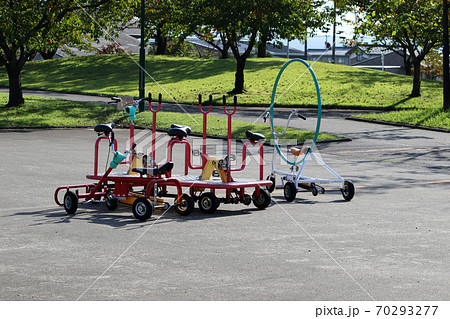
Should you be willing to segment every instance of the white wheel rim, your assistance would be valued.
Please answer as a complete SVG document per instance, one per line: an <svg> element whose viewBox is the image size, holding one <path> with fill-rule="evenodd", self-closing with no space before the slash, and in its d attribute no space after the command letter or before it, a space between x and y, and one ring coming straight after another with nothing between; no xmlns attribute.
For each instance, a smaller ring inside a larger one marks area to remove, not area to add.
<svg viewBox="0 0 450 319"><path fill-rule="evenodd" d="M206 197L201 201L201 203L203 208L207 210L211 209L212 205L212 200L210 198Z"/></svg>
<svg viewBox="0 0 450 319"><path fill-rule="evenodd" d="M146 213L147 209L146 205L143 203L141 202L136 205L136 212L139 216L143 216Z"/></svg>
<svg viewBox="0 0 450 319"><path fill-rule="evenodd" d="M67 208L70 208L72 205L72 198L71 200L70 196L66 196L64 203Z"/></svg>

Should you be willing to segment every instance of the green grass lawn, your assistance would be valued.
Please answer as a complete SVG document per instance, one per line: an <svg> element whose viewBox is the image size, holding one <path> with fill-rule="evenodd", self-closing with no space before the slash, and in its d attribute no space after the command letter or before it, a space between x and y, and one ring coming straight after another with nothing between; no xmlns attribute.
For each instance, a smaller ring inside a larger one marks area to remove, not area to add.
<svg viewBox="0 0 450 319"><path fill-rule="evenodd" d="M55 99L51 99L29 96L25 96L26 104L16 108L0 108L0 127L46 127L75 126L93 126L100 123L107 123L112 122L125 125L129 124L128 117L121 111L116 111L115 106L109 106ZM159 112L157 119L157 129L163 129L167 130L173 123L181 124L190 126L194 133L202 133L202 114L196 114L189 116L185 114L168 112ZM264 134L268 141L271 137L269 125L258 123L253 123L241 121L233 121L232 132L232 138L246 138L245 131L250 130ZM227 119L210 116L208 118L208 135L227 136ZM315 133L300 130L288 129L285 139L295 139L299 142L312 139ZM137 113L138 118L134 123L139 126L151 127L152 123L152 112ZM331 139L335 139L336 136L329 134L321 133L318 140ZM0 94L0 104L6 104L8 96L7 94ZM277 131L282 131L279 127Z"/></svg>
<svg viewBox="0 0 450 319"><path fill-rule="evenodd" d="M318 78L324 107L361 108L377 108L399 112L365 115L371 118L410 124L422 123L423 125L448 128L449 113L441 112L442 104L442 83L423 79L421 90L422 97L416 98L407 98L412 88L412 77L365 69L319 62L310 62ZM93 55L81 57L59 59L44 61L27 62L22 74L23 88L42 89L70 92L107 95L126 95L137 96L138 70L137 61L139 56L115 55ZM146 61L146 91L152 93L155 98L161 92L165 101L196 103L200 92L206 101L208 94L213 94L215 104L220 104L223 96L234 88L235 60L231 58L227 60L213 60L160 56L147 56ZM266 58L262 59L252 58L247 61L245 72L245 82L246 92L239 95L238 105L248 105L269 106L271 98L273 84L278 73L286 59ZM316 107L317 101L314 84L308 70L300 63L292 63L283 74L277 89L276 105L299 107L305 106ZM8 87L8 78L4 68L0 68L0 85ZM32 119L30 114L30 123L44 121L39 117ZM74 122L80 120L75 117ZM228 103L232 103L231 97Z"/></svg>
<svg viewBox="0 0 450 319"><path fill-rule="evenodd" d="M384 72L326 63L311 62L319 82L324 107L372 107L397 109L412 108L437 107L442 105L442 83L424 80L422 84L422 97L409 100L408 95L412 88L412 77L408 77ZM128 55L94 55L81 57L30 62L26 64L22 74L23 88L29 88L84 93L111 95L117 94L138 96L138 67L136 63L138 56L133 55L134 62ZM219 104L222 96L233 89L236 63L233 58L225 60L212 60L159 56L147 56L146 69L150 76L146 76L146 90L155 96L162 92L164 100L192 103L196 102L199 92L205 96L212 94ZM245 81L246 93L239 95L238 105L269 105L274 81L286 59L266 58L262 59L252 58L247 61L245 72ZM301 63L292 63L283 74L277 90L277 105L302 106L317 106L317 101L313 82L309 73ZM0 71L0 85L8 86L8 79L3 67Z"/></svg>
<svg viewBox="0 0 450 319"><path fill-rule="evenodd" d="M412 109L402 110L390 112L374 114L367 114L355 116L355 117L359 118L377 120L414 125L429 127L440 128L450 130L450 111L445 112L442 108L423 108L421 109Z"/></svg>

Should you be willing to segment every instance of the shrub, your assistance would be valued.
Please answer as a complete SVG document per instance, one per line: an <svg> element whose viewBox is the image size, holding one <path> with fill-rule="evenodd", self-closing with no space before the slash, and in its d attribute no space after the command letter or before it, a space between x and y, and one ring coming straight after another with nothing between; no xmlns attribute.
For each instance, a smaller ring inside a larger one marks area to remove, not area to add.
<svg viewBox="0 0 450 319"><path fill-rule="evenodd" d="M127 52L121 47L120 43L116 42L114 42L101 47L101 48L97 50L96 54L124 54Z"/></svg>

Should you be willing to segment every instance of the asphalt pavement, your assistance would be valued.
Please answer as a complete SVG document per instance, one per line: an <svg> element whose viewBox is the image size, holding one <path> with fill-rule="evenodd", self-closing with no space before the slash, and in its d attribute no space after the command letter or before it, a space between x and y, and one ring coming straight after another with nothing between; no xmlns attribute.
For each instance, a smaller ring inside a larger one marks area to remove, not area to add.
<svg viewBox="0 0 450 319"><path fill-rule="evenodd" d="M181 217L173 210L156 214L146 222L137 221L127 206L111 213L101 204L90 204L80 207L75 215L68 215L52 201L54 190L59 186L86 182L85 175L93 171L94 143L98 135L91 129L51 129L0 130L0 149L4 157L0 166L2 180L0 192L0 300L448 300L450 279L449 234L450 146L448 133L437 132L344 120L352 111L324 111L322 123L322 130L351 138L349 142L318 144L316 152L332 169L356 185L355 199L347 203L339 193L318 194L300 193L292 203L286 202L281 189L272 193L272 203L266 210L259 210L252 206L222 204L213 215L204 215L197 207L189 217ZM325 169L311 160L304 170L311 176L327 178ZM254 109L238 109L235 117L256 121L262 113ZM291 124L306 128L315 126L314 112L306 110L307 121L297 120ZM272 147L265 147L265 175L269 174L272 161ZM165 161L165 133L157 133L162 139L157 151L160 161ZM117 130L120 147L125 147L128 131ZM224 147L223 141L210 139L208 144L218 150ZM243 175L257 175L257 165L250 165ZM277 123L283 123L288 110L277 113ZM185 159L177 155L175 166L178 170ZM239 164L241 144L237 143L236 152Z"/></svg>

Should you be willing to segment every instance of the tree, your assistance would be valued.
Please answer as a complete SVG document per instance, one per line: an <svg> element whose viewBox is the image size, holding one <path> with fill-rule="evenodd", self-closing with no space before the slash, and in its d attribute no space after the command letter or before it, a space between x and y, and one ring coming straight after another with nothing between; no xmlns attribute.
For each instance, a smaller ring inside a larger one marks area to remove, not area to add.
<svg viewBox="0 0 450 319"><path fill-rule="evenodd" d="M449 58L450 52L449 43L448 20L449 9L448 8L448 0L443 0L443 50L442 54L443 72L443 107L446 111L450 110L450 84L449 63Z"/></svg>
<svg viewBox="0 0 450 319"><path fill-rule="evenodd" d="M213 30L213 34L220 34L224 37L221 43L228 44L236 61L236 68L234 88L230 93L237 94L244 92L244 71L246 62L254 47L258 34L264 34L269 40L278 37L291 39L305 33L307 28L318 26L321 17L316 8L324 2L320 0L299 0L295 1L289 0L231 0L227 1L221 0L177 0L184 14L180 15L182 21L190 26L191 30ZM205 32L197 32L203 34Z"/></svg>
<svg viewBox="0 0 450 319"><path fill-rule="evenodd" d="M424 72L429 79L433 79L436 77L443 77L443 64L442 55L440 52L433 50L427 56L424 61Z"/></svg>
<svg viewBox="0 0 450 319"><path fill-rule="evenodd" d="M399 47L405 48L412 62L414 72L413 77L413 86L410 97L420 97L421 75L421 63L432 49L442 44L442 0L389 0L381 1L359 0L341 0L347 3L350 3L359 7L357 18L357 26L354 32L358 35L367 35L375 37L375 44L379 44L394 50Z"/></svg>
<svg viewBox="0 0 450 319"><path fill-rule="evenodd" d="M325 9L324 5L327 1L284 1L274 0L265 2L260 8L261 12L261 25L259 31L258 51L256 56L261 57L266 57L266 46L268 42L272 42L278 47L282 47L281 39L294 40L294 39L307 40L307 34L318 28L322 27L325 22L331 19L331 15Z"/></svg>
<svg viewBox="0 0 450 319"><path fill-rule="evenodd" d="M9 101L7 106L17 106L24 103L21 84L21 72L26 62L33 58L37 52L54 51L58 46L68 43L81 43L84 39L84 35L89 34L93 39L97 39L104 34L104 30L113 30L123 18L130 19L131 17L127 12L135 0L118 1L108 0L87 0L83 1L63 0L44 1L40 0L26 0L16 1L0 0L1 7L0 12L0 63L5 66L9 79Z"/></svg>
<svg viewBox="0 0 450 319"><path fill-rule="evenodd" d="M260 31L260 34L258 44L257 53L257 57L262 58L266 57L267 55L267 45L268 39L266 35L266 32L262 31Z"/></svg>
<svg viewBox="0 0 450 319"><path fill-rule="evenodd" d="M174 6L171 0L146 0L145 3L145 14L146 12L145 28L146 38L155 38L156 47L155 54L158 55L162 55L166 54L168 41L168 35L171 30L176 27L173 23L175 18L174 17Z"/></svg>

